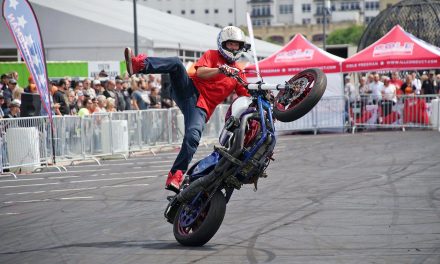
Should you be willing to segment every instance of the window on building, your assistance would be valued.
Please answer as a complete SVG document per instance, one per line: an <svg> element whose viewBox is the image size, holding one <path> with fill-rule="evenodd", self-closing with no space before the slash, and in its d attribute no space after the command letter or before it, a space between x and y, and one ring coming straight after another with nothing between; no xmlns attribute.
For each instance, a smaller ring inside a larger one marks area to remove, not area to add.
<svg viewBox="0 0 440 264"><path fill-rule="evenodd" d="M368 24L373 21L374 17L368 16L366 16L365 19L365 23Z"/></svg>
<svg viewBox="0 0 440 264"><path fill-rule="evenodd" d="M205 14L209 14L209 9L205 9Z"/></svg>
<svg viewBox="0 0 440 264"><path fill-rule="evenodd" d="M311 19L309 18L303 18L302 21L303 26L304 25L308 25L311 24Z"/></svg>
<svg viewBox="0 0 440 264"><path fill-rule="evenodd" d="M0 49L0 61L17 61L18 56L17 49Z"/></svg>
<svg viewBox="0 0 440 264"><path fill-rule="evenodd" d="M310 13L311 11L311 4L302 4L302 9L303 13Z"/></svg>
<svg viewBox="0 0 440 264"><path fill-rule="evenodd" d="M195 10L191 10L190 12L191 14L195 14Z"/></svg>
<svg viewBox="0 0 440 264"><path fill-rule="evenodd" d="M185 15L185 10L181 10L181 14L184 15Z"/></svg>
<svg viewBox="0 0 440 264"><path fill-rule="evenodd" d="M373 2L365 2L365 9L368 10L379 10L379 2L377 1Z"/></svg>
<svg viewBox="0 0 440 264"><path fill-rule="evenodd" d="M292 4L288 4L286 5L281 5L279 6L279 10L280 14L289 14L293 13L293 6Z"/></svg>
<svg viewBox="0 0 440 264"><path fill-rule="evenodd" d="M217 14L218 14L219 10L218 12L218 9L214 9L214 13Z"/></svg>
<svg viewBox="0 0 440 264"><path fill-rule="evenodd" d="M229 8L231 9L228 9L228 13L233 13L233 9Z"/></svg>
<svg viewBox="0 0 440 264"><path fill-rule="evenodd" d="M171 10L169 10L165 11L169 14L171 14Z"/></svg>

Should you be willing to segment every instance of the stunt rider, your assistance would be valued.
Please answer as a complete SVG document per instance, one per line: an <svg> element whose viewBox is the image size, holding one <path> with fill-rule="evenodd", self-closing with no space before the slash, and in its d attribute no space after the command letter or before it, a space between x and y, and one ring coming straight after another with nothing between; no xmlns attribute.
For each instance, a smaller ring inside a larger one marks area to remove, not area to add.
<svg viewBox="0 0 440 264"><path fill-rule="evenodd" d="M168 175L164 188L178 193L185 173L199 144L204 127L218 104L222 102L235 90L238 96L249 96L246 89L236 79L227 77L237 72L238 66L236 62L245 50L245 36L242 30L233 26L229 26L222 29L218 35L217 42L218 50L207 50L195 65L196 73L193 77L188 75L184 66L178 57L161 58L157 57L148 57L144 54L134 56L130 48L126 48L124 52L128 74L145 73L169 73L171 81L171 96L182 112L184 116L185 131L181 149ZM240 72L240 77L246 81L244 74Z"/></svg>

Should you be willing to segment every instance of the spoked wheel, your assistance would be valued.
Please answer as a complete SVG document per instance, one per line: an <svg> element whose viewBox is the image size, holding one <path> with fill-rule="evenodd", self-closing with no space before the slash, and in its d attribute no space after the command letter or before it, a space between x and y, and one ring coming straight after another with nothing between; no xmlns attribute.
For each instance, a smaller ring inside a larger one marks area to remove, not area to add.
<svg viewBox="0 0 440 264"><path fill-rule="evenodd" d="M205 206L207 196L204 192L199 195L190 203L181 205L174 220L173 228L174 236L179 243L185 246L201 246L207 243L215 234L218 230L223 220L226 209L226 199L221 191L217 191L213 196L208 205Z"/></svg>
<svg viewBox="0 0 440 264"><path fill-rule="evenodd" d="M307 113L318 103L325 91L327 83L326 75L321 70L313 68L305 70L297 74L287 82L294 87L293 88L280 91L275 98L273 113L275 118L283 122L290 122L299 119Z"/></svg>

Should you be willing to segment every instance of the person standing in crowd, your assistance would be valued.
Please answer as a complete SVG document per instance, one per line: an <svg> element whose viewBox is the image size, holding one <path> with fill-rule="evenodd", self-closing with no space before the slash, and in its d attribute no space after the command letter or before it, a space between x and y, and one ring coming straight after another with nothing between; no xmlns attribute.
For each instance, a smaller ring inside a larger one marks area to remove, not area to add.
<svg viewBox="0 0 440 264"><path fill-rule="evenodd" d="M59 104L59 112L63 115L69 115L70 113L69 103L68 96L67 83L65 79L60 79L58 83L57 90L53 95L53 99L55 104Z"/></svg>
<svg viewBox="0 0 440 264"><path fill-rule="evenodd" d="M24 88L24 92L27 93L38 93L36 85L34 80L32 76L29 76L28 79L28 86Z"/></svg>
<svg viewBox="0 0 440 264"><path fill-rule="evenodd" d="M107 85L104 91L103 90L103 95L107 98L112 97L110 98L116 99L115 87L116 85L114 80L108 80L107 83Z"/></svg>
<svg viewBox="0 0 440 264"><path fill-rule="evenodd" d="M417 89L415 85L412 83L414 83L412 77L413 79L412 74L407 74L405 81L400 88L403 94L406 94L404 95L415 93ZM408 91L412 90L411 91L411 92Z"/></svg>
<svg viewBox="0 0 440 264"><path fill-rule="evenodd" d="M91 99L96 98L96 93L94 89L93 89L91 85L91 81L90 80L86 78L83 82L84 89L83 87L83 89L86 95L88 95Z"/></svg>
<svg viewBox="0 0 440 264"><path fill-rule="evenodd" d="M370 87L372 94L373 105L379 103L382 98L382 90L384 85L383 82L380 81L380 75L376 73L374 76L373 82L371 83Z"/></svg>
<svg viewBox="0 0 440 264"><path fill-rule="evenodd" d="M411 75L412 75L412 84L416 87L415 94L418 95L421 93L421 82L417 75L418 75L416 71L413 71Z"/></svg>
<svg viewBox="0 0 440 264"><path fill-rule="evenodd" d="M102 84L100 80L94 80L93 83L93 87L95 91L96 97L103 94L104 89Z"/></svg>
<svg viewBox="0 0 440 264"><path fill-rule="evenodd" d="M7 108L3 108L3 106L2 106L4 103L4 99L3 92L2 94L0 90L0 119L4 117L9 111L9 109L6 113L5 110Z"/></svg>
<svg viewBox="0 0 440 264"><path fill-rule="evenodd" d="M150 96L149 94L150 102L150 108L161 108L161 101L158 89L157 87L152 87L150 91Z"/></svg>
<svg viewBox="0 0 440 264"><path fill-rule="evenodd" d="M196 72L195 76L189 77L184 66L178 57L165 58L151 57L141 54L135 57L130 48L126 48L124 53L129 75L137 73L169 73L171 80L171 92L172 96L184 115L185 133L180 151L168 175L165 185L166 189L178 192L185 173L198 147L202 132L206 123L218 105L235 90L239 96L249 96L246 89L236 79L227 77L237 72L238 65L236 61L241 57L245 47L245 36L242 30L233 26L229 26L222 29L219 33L217 39L218 46L217 50L209 50L205 52L195 65ZM246 80L245 75L240 72L240 77Z"/></svg>
<svg viewBox="0 0 440 264"><path fill-rule="evenodd" d="M76 115L79 109L76 108L77 100L74 91L68 91L68 100L70 115Z"/></svg>
<svg viewBox="0 0 440 264"><path fill-rule="evenodd" d="M7 89L8 87L9 82L9 78L7 74L2 74L0 78L0 91L3 91Z"/></svg>
<svg viewBox="0 0 440 264"><path fill-rule="evenodd" d="M21 105L20 101L16 100L13 100L9 105L9 110L8 114L5 115L4 118L16 118L20 117L20 105Z"/></svg>
<svg viewBox="0 0 440 264"><path fill-rule="evenodd" d="M389 77L388 76L384 76L383 80L384 82L384 86L382 90L382 106L383 116L388 116L392 111L392 107L397 101L396 91L396 87L392 84L389 82L391 81Z"/></svg>
<svg viewBox="0 0 440 264"><path fill-rule="evenodd" d="M96 99L96 108L94 112L95 113L105 113L106 111L107 98L103 95L98 95Z"/></svg>
<svg viewBox="0 0 440 264"><path fill-rule="evenodd" d="M3 94L5 101L4 106L8 108L10 103L12 102L13 98L13 93L16 88L17 84L16 80L14 79L9 79L9 81L6 89L4 91L3 89Z"/></svg>
<svg viewBox="0 0 440 264"><path fill-rule="evenodd" d="M133 109L136 110L144 110L148 109L150 104L149 95L147 91L144 86L143 86L141 81L138 81L134 84L132 81L132 89ZM139 87L139 84L141 84L141 87Z"/></svg>
<svg viewBox="0 0 440 264"><path fill-rule="evenodd" d="M436 72L432 71L429 73L429 77L428 77L424 80L423 80L421 88L421 94L428 95L430 95L437 94L436 89L437 84L435 78L434 79L435 73Z"/></svg>
<svg viewBox="0 0 440 264"><path fill-rule="evenodd" d="M86 107L81 108L78 113L78 116L83 117L86 115L91 115L94 111L96 106L93 102L91 98L85 98L83 102L83 105Z"/></svg>
<svg viewBox="0 0 440 264"><path fill-rule="evenodd" d="M75 86L73 90L75 91L76 94L78 91L83 91L84 87L84 85L82 81L76 81L75 84Z"/></svg>
<svg viewBox="0 0 440 264"><path fill-rule="evenodd" d="M117 112L118 111L124 111L126 106L125 105L125 100L123 92L123 81L120 79L116 79L115 82L115 95L116 101L115 99L116 105Z"/></svg>
<svg viewBox="0 0 440 264"><path fill-rule="evenodd" d="M110 97L106 98L106 108L105 106L106 112L116 112L117 110L115 106L115 101L117 100L113 99L115 98Z"/></svg>
<svg viewBox="0 0 440 264"><path fill-rule="evenodd" d="M358 97L358 94L355 87L351 82L351 78L348 74L346 77L345 75L345 80L344 91L347 98L350 103L350 106L354 106L353 105L356 101Z"/></svg>
<svg viewBox="0 0 440 264"><path fill-rule="evenodd" d="M392 84L398 89L402 86L403 82L400 78L399 73L398 71L394 71L393 73L392 71L391 81L390 79L390 84Z"/></svg>
<svg viewBox="0 0 440 264"><path fill-rule="evenodd" d="M124 97L125 103L125 110L132 110L131 92L130 94L129 89L129 84L128 80L124 80L122 84L122 92Z"/></svg>

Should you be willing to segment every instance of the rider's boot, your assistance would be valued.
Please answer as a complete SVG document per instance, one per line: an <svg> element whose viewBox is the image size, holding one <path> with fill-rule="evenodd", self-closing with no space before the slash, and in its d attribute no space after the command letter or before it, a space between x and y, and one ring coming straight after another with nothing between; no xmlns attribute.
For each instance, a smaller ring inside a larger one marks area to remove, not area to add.
<svg viewBox="0 0 440 264"><path fill-rule="evenodd" d="M131 48L127 47L126 47L124 51L125 60L126 64L127 71L129 75L130 76L137 73L141 71L145 68L145 59L148 57L144 54L139 54L138 56L134 56L133 52L132 52Z"/></svg>
<svg viewBox="0 0 440 264"><path fill-rule="evenodd" d="M165 189L173 191L177 193L179 193L180 189L180 186L183 179L183 171L179 170L176 170L174 173L170 171L167 178L166 183Z"/></svg>

